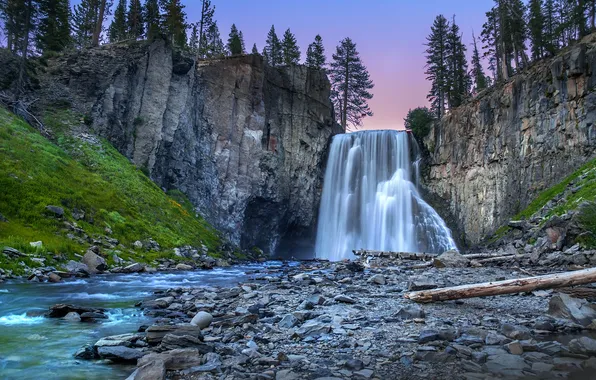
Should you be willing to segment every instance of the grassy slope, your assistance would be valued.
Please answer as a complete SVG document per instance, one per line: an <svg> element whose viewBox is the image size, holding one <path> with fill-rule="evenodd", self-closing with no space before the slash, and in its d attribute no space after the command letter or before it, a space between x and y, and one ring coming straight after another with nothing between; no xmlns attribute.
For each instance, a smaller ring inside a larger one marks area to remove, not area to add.
<svg viewBox="0 0 596 380"><path fill-rule="evenodd" d="M66 111L55 112L46 117L46 121L56 134L57 144L50 142L24 122L0 107L0 212L10 222L0 222L0 247L7 245L29 252L33 251L28 242L42 240L44 247L38 254L50 258L57 254L63 254L67 258L86 248L66 238L63 221L45 217L45 207L50 204L65 208L65 219L72 221L71 212L75 207L85 211L87 220L76 222L88 235L105 234L105 228L109 227L113 231L112 236L130 249L135 240L153 238L165 249L185 245L199 246L204 243L214 254L220 245L219 236L202 218L196 217L187 199L180 193L167 195L106 141L94 144L70 137L65 131L80 122L79 118ZM154 259L155 254L128 251L138 262ZM4 256L0 254L0 267L11 267Z"/></svg>
<svg viewBox="0 0 596 380"><path fill-rule="evenodd" d="M591 206L582 208L582 213L579 218L585 229L591 231L596 237L596 159L592 159L556 185L543 191L531 202L529 206L513 217L512 220L528 219L538 212L550 201L559 195L567 191L570 186L574 188L579 188L575 193L569 192L564 201L556 205L546 216L547 218L554 215L562 215L568 211L577 209L579 205L585 202L590 202ZM502 236L509 231L509 227L505 226L499 229L496 234L497 237ZM596 241L584 242L589 246L596 246Z"/></svg>

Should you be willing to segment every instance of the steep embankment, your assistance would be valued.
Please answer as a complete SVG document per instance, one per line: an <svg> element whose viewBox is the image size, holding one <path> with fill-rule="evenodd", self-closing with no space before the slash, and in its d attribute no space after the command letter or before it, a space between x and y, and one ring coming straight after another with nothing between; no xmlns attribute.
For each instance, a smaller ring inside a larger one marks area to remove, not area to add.
<svg viewBox="0 0 596 380"><path fill-rule="evenodd" d="M194 63L193 59L173 52L162 40L152 44L142 43L110 45L95 49L66 55L48 61L47 74L42 77L40 95L43 108L65 103L86 115L93 131L111 142L118 150L146 172L162 188L168 190L177 189L184 193L202 215L234 243L248 249L256 246L268 252L274 252L279 246L296 246L299 241L307 247L313 243L327 146L331 135L340 132L334 122L332 106L329 100L330 86L324 73L301 66L271 68L265 65L259 55L253 55Z"/></svg>
<svg viewBox="0 0 596 380"><path fill-rule="evenodd" d="M436 124L424 143L430 152L429 168L424 182L429 191L447 203L464 240L469 244L477 244L524 209L542 192L558 183L596 155L596 91L596 77L593 72L596 67L596 46L594 35L552 59L539 62L525 72L512 78L509 82L484 92L449 114Z"/></svg>
<svg viewBox="0 0 596 380"><path fill-rule="evenodd" d="M183 194L173 193L169 197L107 142L81 131L85 129L83 121L70 112L62 111L46 114L46 124L54 131L56 145L18 118L0 107L0 249L8 246L34 255L11 260L9 255L0 254L0 268L21 271L25 268L17 262L22 261L29 266L58 265L68 259L74 259L76 253L84 253L86 246L95 245L101 247L110 263L114 254L124 260L149 262L158 257L173 257L171 248L188 245L202 247L213 255L220 251L220 238L203 218L196 216ZM29 242L40 242L41 246L32 246ZM145 246L133 245L139 239Z"/></svg>

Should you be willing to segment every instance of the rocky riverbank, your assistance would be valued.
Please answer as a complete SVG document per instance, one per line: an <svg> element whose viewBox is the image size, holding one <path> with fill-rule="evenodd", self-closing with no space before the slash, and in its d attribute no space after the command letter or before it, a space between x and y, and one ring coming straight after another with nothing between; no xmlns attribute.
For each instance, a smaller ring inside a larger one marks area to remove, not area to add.
<svg viewBox="0 0 596 380"><path fill-rule="evenodd" d="M156 318L154 325L141 327L137 333L105 338L79 352L79 358L98 358L137 363L137 369L129 379L205 379L326 379L370 378L383 379L450 378L475 379L502 378L567 378L596 370L596 340L592 340L596 307L586 301L573 298L566 294L547 291L418 305L404 298L404 292L412 290L523 277L525 270L485 267L407 269L397 266L364 269L359 263L306 262L298 266L289 265L259 273L254 280L231 287L176 288L158 293L155 298L138 304L146 315ZM533 268L536 273L545 273L547 269Z"/></svg>

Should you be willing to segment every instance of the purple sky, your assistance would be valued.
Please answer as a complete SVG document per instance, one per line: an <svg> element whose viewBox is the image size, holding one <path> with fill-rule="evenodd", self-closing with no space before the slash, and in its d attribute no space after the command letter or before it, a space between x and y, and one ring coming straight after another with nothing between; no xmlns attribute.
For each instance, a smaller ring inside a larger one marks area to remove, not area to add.
<svg viewBox="0 0 596 380"><path fill-rule="evenodd" d="M434 18L441 13L449 20L455 14L469 52L471 54L472 30L479 36L486 13L493 6L493 0L314 0L289 1L269 0L211 0L216 7L215 16L225 43L232 22L242 31L249 52L254 42L262 50L268 30L274 23L279 37L289 27L296 36L304 59L307 46L312 42L316 34L321 34L329 58L340 40L349 36L356 44L364 63L368 68L375 85L373 90L374 98L369 102L375 116L364 119L364 129L402 128L408 109L427 104L426 95L430 87L424 76L424 44ZM189 23L199 20L200 2L193 0L184 0Z"/></svg>

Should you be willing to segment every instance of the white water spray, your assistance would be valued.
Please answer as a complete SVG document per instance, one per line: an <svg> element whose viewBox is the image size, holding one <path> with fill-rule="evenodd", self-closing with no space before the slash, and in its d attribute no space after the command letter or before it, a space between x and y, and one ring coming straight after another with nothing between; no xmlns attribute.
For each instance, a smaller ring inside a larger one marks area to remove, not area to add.
<svg viewBox="0 0 596 380"><path fill-rule="evenodd" d="M416 183L418 159L411 160L408 142L409 133L394 131L366 131L335 136L332 142L324 182L319 218L316 247L316 257L335 261L354 258L353 249L365 249L386 251L440 253L457 248L445 223L432 207L423 200L412 180L411 173L413 165Z"/></svg>

